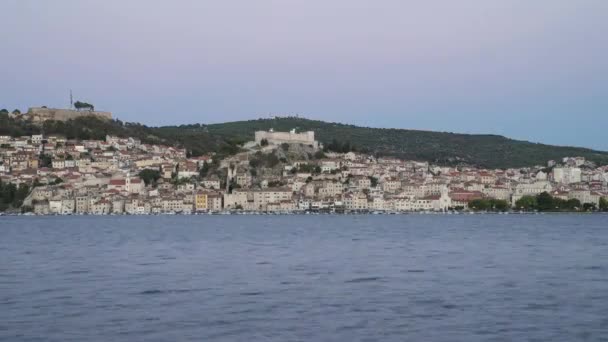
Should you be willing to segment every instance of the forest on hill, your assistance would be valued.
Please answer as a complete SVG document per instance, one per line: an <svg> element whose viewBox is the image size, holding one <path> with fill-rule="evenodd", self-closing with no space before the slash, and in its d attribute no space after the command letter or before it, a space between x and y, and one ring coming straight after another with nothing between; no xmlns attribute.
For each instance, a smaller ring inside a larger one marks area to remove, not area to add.
<svg viewBox="0 0 608 342"><path fill-rule="evenodd" d="M521 167L537 165L545 165L548 160L557 160L569 156L581 156L600 165L608 164L608 152L576 147L555 146L511 139L496 135L481 135L399 129L371 128L292 117L264 119L213 124L205 126L208 132L215 136L226 137L237 140L251 140L255 131L273 129L277 131L288 131L295 128L299 131L314 130L316 139L327 145L333 142L349 143L356 149L382 155L394 156L405 159L428 161L446 165L467 164L490 168L498 168Z"/></svg>

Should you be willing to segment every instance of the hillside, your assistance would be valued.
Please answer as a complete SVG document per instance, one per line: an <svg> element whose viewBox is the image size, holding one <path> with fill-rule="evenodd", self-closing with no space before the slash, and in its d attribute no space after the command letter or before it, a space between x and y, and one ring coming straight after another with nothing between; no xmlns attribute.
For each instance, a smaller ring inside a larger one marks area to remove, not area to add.
<svg viewBox="0 0 608 342"><path fill-rule="evenodd" d="M253 139L255 131L273 129L277 131L287 131L295 128L300 131L313 130L317 139L327 145L335 141L341 144L350 143L358 150L408 159L435 162L441 164L457 164L462 163L491 168L501 168L543 165L549 160L553 159L557 160L567 156L582 156L601 165L608 165L608 152L591 150L585 148L554 146L510 139L495 135L474 135L400 129L370 128L298 118L286 118L262 119L205 125L198 124L174 126L150 127L136 123L125 123L118 120L102 120L92 117L84 117L65 122L57 121L47 121L40 125L28 121L10 118L6 115L0 115L0 135L9 135L16 136L42 133L64 135L68 138L87 139L104 139L106 134L137 137L145 143L163 144L184 147L194 156L214 152L224 155L236 153L239 149L239 144Z"/></svg>
<svg viewBox="0 0 608 342"><path fill-rule="evenodd" d="M196 156L211 152L215 152L226 155L235 153L239 151L238 144L230 139L217 135L210 134L198 126L162 127L150 127L137 123L126 123L119 120L107 120L94 117L82 117L66 121L58 121L48 120L41 124L26 120L16 119L0 114L0 135L9 135L14 137L34 134L61 135L69 139L75 139L86 140L91 139L104 140L106 135L114 135L124 137L132 137L139 138L143 143L167 145L186 148L192 154Z"/></svg>
<svg viewBox="0 0 608 342"><path fill-rule="evenodd" d="M430 161L443 164L466 163L489 168L501 168L543 165L549 160L570 156L582 156L601 165L608 164L608 152L599 151L583 148L546 145L510 139L496 135L474 135L400 129L392 129L370 128L298 118L275 118L207 125L207 131L213 135L240 140L251 140L255 131L272 128L277 131L287 131L294 128L302 131L313 130L317 139L326 144L335 139L341 142L351 142L356 148L385 155L391 155L406 159Z"/></svg>

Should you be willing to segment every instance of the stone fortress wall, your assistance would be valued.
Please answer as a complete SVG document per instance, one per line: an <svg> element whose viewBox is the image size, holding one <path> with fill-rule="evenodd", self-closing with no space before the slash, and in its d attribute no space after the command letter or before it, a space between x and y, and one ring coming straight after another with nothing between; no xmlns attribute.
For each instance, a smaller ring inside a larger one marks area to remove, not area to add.
<svg viewBox="0 0 608 342"><path fill-rule="evenodd" d="M315 148L318 148L318 143L315 139L314 135L314 131L310 131L299 133L295 133L295 129L289 132L275 132L271 130L269 131L255 131L255 141L257 144L261 144L261 140L265 139L272 144L280 144L285 143L292 144L297 143L307 145L311 145Z"/></svg>
<svg viewBox="0 0 608 342"><path fill-rule="evenodd" d="M66 121L72 119L79 118L77 117L94 116L99 117L99 118L111 120L113 115L109 112L93 111L88 111L84 110L80 111L67 109L43 108L39 107L28 108L28 112L24 114L30 119L35 122L43 122L47 120Z"/></svg>

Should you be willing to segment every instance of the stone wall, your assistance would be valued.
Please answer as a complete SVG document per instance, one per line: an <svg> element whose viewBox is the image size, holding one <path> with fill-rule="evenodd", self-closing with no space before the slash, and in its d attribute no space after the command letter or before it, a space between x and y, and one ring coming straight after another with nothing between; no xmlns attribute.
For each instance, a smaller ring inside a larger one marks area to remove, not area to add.
<svg viewBox="0 0 608 342"><path fill-rule="evenodd" d="M259 145L264 138L270 143L275 144L289 143L291 144L295 143L299 143L307 145L313 145L314 148L318 148L318 144L315 140L313 131L309 131L301 133L289 132L278 132L256 131L255 134L255 140Z"/></svg>
<svg viewBox="0 0 608 342"><path fill-rule="evenodd" d="M80 111L65 109L45 108L35 107L33 108L29 108L28 112L25 115L33 121L36 122L43 122L47 120L66 121L68 120L86 116L95 116L101 118L111 120L113 115L109 112L91 111Z"/></svg>

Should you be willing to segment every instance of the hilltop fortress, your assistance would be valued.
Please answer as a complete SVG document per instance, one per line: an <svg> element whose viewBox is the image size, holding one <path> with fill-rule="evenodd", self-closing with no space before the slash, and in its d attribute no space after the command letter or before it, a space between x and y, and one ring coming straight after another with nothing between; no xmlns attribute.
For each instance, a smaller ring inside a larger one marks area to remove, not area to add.
<svg viewBox="0 0 608 342"><path fill-rule="evenodd" d="M309 131L300 133L296 133L295 129L288 132L275 132L271 129L268 131L255 131L255 141L257 144L261 144L262 140L267 140L270 144L274 144L278 145L283 143L294 144L298 143L306 145L312 145L314 149L319 149L319 143L315 139L314 135L314 131Z"/></svg>
<svg viewBox="0 0 608 342"><path fill-rule="evenodd" d="M34 122L43 122L49 120L63 121L67 121L71 119L75 119L79 117L94 116L100 118L110 120L112 119L112 114L109 112L94 111L86 110L77 111L79 110L62 109L38 107L28 108L28 112L23 115Z"/></svg>

